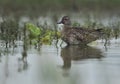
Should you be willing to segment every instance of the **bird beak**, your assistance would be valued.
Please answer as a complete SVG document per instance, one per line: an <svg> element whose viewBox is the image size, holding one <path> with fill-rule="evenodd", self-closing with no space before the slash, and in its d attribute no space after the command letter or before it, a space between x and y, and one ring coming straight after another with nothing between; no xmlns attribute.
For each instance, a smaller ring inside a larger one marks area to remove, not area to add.
<svg viewBox="0 0 120 84"><path fill-rule="evenodd" d="M62 24L61 20L60 22L57 22L57 24Z"/></svg>

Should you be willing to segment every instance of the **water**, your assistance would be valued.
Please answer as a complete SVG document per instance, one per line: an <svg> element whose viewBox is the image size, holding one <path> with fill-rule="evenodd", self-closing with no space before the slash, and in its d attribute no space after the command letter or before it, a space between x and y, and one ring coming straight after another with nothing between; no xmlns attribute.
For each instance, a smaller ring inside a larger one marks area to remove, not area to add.
<svg viewBox="0 0 120 84"><path fill-rule="evenodd" d="M8 51L1 47L1 51L5 50L6 52L2 53L1 52L0 61L0 84L49 84L119 84L120 82L120 72L119 74L120 66L120 51L119 53L120 47L120 39L115 40L113 39L110 44L105 47L101 40L98 41L93 43L86 47L72 46L67 47L63 44L61 48L58 44L58 48L54 45L42 45L39 51L32 46L29 46L28 50L24 52L26 52L26 56L23 55L23 47L19 42L19 46L14 49L10 48Z"/></svg>

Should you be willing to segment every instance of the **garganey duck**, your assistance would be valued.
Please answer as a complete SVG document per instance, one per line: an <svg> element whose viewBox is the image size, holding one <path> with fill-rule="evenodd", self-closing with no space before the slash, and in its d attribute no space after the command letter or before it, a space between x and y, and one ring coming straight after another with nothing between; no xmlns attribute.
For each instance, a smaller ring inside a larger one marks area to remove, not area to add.
<svg viewBox="0 0 120 84"><path fill-rule="evenodd" d="M63 24L64 25L61 31L61 36L63 41L67 43L69 45L86 45L91 42L96 40L99 39L100 35L101 37L102 31L101 30L103 29L90 29L79 27L72 27L71 24L70 18L67 16L63 16L65 17L62 17L61 21L57 23L59 24Z"/></svg>

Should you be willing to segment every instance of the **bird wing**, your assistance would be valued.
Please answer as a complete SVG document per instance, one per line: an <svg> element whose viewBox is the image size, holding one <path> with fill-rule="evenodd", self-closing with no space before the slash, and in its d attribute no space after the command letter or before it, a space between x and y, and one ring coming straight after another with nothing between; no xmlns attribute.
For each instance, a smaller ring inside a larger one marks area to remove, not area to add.
<svg viewBox="0 0 120 84"><path fill-rule="evenodd" d="M85 35L87 32L84 31L86 30L79 28L71 28L68 32L68 36L69 34L71 38L71 35L73 37L77 39L77 40L81 40L82 41L84 39Z"/></svg>

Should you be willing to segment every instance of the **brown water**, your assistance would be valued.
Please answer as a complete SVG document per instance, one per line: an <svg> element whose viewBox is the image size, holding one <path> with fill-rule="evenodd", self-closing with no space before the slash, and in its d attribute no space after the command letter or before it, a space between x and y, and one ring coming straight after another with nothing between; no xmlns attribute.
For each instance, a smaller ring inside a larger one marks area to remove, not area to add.
<svg viewBox="0 0 120 84"><path fill-rule="evenodd" d="M110 44L105 47L101 40L93 43L86 47L72 46L67 47L63 44L61 48L58 44L58 48L54 45L42 45L39 51L32 46L29 46L28 50L24 52L27 54L23 54L23 48L21 42L18 42L19 46L13 49L6 50L1 46L0 50L5 52L3 53L2 51L0 58L0 84L120 84L120 72L119 74L120 66L120 39L115 40L113 39Z"/></svg>

